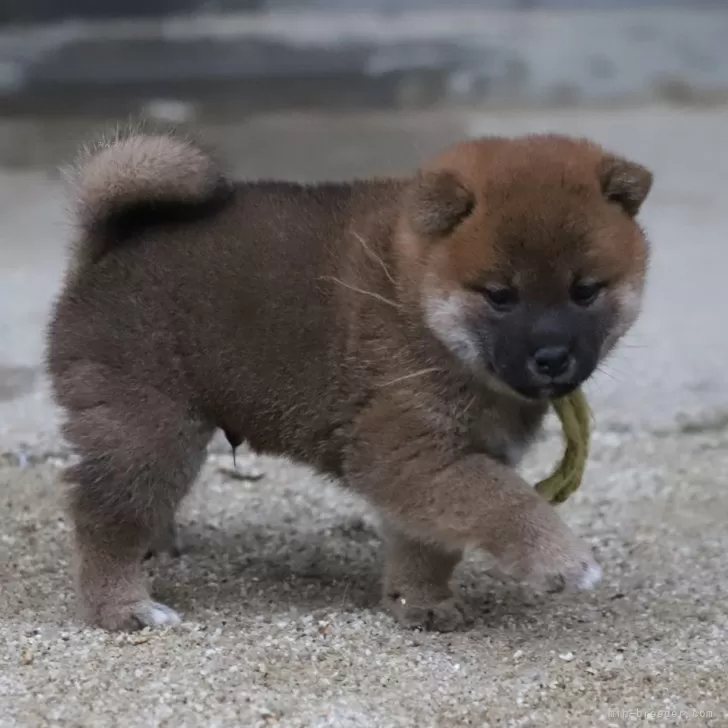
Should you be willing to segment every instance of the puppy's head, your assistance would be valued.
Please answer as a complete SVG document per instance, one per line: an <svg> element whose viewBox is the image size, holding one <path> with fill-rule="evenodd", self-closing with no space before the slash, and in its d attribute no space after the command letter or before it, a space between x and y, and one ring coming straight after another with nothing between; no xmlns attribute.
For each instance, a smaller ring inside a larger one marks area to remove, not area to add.
<svg viewBox="0 0 728 728"><path fill-rule="evenodd" d="M490 139L467 142L451 149L418 174L407 191L398 239L410 289L432 333L469 368L487 375L494 384L531 400L566 395L589 377L606 354L634 323L640 309L649 246L635 218L652 185L652 174L639 164L611 155L590 142L555 136L537 136L510 140Z"/></svg>

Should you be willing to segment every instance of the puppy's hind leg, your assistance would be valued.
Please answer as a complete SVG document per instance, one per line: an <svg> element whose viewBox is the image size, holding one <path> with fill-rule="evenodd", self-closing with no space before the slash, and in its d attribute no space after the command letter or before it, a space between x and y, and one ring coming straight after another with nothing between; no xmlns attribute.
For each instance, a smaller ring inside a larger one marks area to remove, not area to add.
<svg viewBox="0 0 728 728"><path fill-rule="evenodd" d="M78 557L77 575L79 596L85 620L108 629L129 629L179 624L179 616L171 609L152 600L144 580L142 561L149 548L171 531L176 508L199 472L213 428L193 415L188 408L149 388L130 387L125 396L120 390L120 381L109 382L109 393L94 387L94 405L78 409L68 407L65 434L81 456L80 462L67 470L66 479L71 482L70 511L74 522Z"/></svg>

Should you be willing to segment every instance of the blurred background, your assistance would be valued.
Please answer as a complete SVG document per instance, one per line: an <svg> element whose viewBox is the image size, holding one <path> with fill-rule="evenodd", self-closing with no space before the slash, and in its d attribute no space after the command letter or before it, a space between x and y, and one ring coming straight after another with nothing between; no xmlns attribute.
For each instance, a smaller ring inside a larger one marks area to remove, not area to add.
<svg viewBox="0 0 728 728"><path fill-rule="evenodd" d="M39 368L44 317L57 287L70 234L57 169L72 159L79 144L113 125L141 117L191 124L216 146L238 175L306 180L406 173L451 142L472 135L556 131L589 136L654 168L657 182L643 218L656 247L648 303L640 329L594 385L603 421L619 427L671 427L678 417L721 417L728 408L728 386L723 371L728 352L722 313L728 300L723 278L728 259L724 243L728 189L728 11L724 0L267 0L5 0L0 5L0 342L0 425L8 442L32 441L53 432Z"/></svg>
<svg viewBox="0 0 728 728"><path fill-rule="evenodd" d="M135 113L214 126L226 123L237 125L261 114L297 112L346 113L468 109L547 109L575 107L611 108L658 103L672 106L713 103L728 92L728 11L725 0L359 0L6 0L0 6L0 111L6 119L0 158L8 164L44 164L66 156L65 136L75 143L75 120L114 119ZM55 133L37 132L37 117L55 119ZM373 155L370 138L366 159L390 164L390 154ZM280 173L298 172L287 163Z"/></svg>

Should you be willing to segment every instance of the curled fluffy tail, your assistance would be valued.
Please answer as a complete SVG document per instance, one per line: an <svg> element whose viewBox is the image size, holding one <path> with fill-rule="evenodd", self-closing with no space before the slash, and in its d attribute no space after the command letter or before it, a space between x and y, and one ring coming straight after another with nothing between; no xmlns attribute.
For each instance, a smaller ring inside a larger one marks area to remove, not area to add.
<svg viewBox="0 0 728 728"><path fill-rule="evenodd" d="M173 208L179 210L200 208L218 199L229 186L221 170L210 156L191 141L168 134L131 133L100 142L83 151L70 173L75 218L81 229L81 239L76 250L76 264L96 261L123 237L118 232L131 229L136 222L169 216Z"/></svg>

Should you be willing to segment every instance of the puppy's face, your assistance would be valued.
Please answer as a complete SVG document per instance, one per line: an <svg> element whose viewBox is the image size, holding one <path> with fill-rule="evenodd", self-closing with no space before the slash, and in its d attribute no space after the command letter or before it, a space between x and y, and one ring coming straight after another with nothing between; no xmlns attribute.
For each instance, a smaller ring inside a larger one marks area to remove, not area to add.
<svg viewBox="0 0 728 728"><path fill-rule="evenodd" d="M486 140L466 143L450 151L417 178L408 196L407 212L410 254L416 251L418 296L427 326L462 362L500 388L531 400L564 396L584 382L634 322L639 313L649 248L635 217L651 186L651 173L639 165L607 154L589 142L551 136L509 140Z"/></svg>

